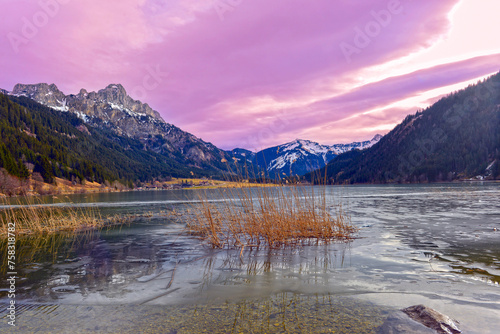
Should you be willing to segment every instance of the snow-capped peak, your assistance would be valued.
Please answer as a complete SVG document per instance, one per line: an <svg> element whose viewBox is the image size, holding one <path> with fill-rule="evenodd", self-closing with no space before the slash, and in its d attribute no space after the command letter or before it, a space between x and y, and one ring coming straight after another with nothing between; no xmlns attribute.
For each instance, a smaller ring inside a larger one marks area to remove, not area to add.
<svg viewBox="0 0 500 334"><path fill-rule="evenodd" d="M377 134L372 140L360 142L356 142L345 144L323 145L309 140L297 139L291 142L272 148L263 151L265 155L269 158L269 162L266 167L271 174L277 171L280 175L284 173L287 175L305 173L324 166L338 155L354 149L362 150L370 147L377 143L383 137ZM261 154L260 151L257 156Z"/></svg>

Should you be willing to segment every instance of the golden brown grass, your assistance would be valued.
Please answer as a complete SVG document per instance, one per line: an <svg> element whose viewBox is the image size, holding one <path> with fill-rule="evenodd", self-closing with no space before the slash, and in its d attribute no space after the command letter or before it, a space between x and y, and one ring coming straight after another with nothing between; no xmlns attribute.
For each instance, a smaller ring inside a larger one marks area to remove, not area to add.
<svg viewBox="0 0 500 334"><path fill-rule="evenodd" d="M19 200L16 206L8 206L6 209L0 210L0 240L8 237L9 223L11 228L15 226L15 234L19 236L24 235L35 235L50 234L65 231L76 232L84 230L99 229L105 226L109 226L124 223L126 219L117 216L102 218L98 210L91 208L82 208L51 206L43 205L35 199L28 197L28 203L22 203Z"/></svg>
<svg viewBox="0 0 500 334"><path fill-rule="evenodd" d="M310 243L327 242L350 239L354 231L349 218L343 210L341 204L330 203L327 197L325 188L294 185L270 188L253 188L229 189L221 190L218 201L211 201L205 197L200 198L200 204L196 207L193 221L188 224L188 230L193 234L198 235L206 239L213 248L249 247L256 247L263 246L274 248Z"/></svg>

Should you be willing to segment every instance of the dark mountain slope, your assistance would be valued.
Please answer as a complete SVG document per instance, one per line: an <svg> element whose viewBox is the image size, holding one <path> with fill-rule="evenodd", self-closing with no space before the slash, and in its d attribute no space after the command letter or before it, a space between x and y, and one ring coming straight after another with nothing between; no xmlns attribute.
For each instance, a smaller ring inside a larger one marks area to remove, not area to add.
<svg viewBox="0 0 500 334"><path fill-rule="evenodd" d="M330 183L377 183L400 182L426 182L447 181L478 176L478 178L498 178L500 173L500 72L486 80L443 98L425 110L409 116L372 147L361 152L350 152L339 156L326 167ZM324 169L314 173L324 175Z"/></svg>

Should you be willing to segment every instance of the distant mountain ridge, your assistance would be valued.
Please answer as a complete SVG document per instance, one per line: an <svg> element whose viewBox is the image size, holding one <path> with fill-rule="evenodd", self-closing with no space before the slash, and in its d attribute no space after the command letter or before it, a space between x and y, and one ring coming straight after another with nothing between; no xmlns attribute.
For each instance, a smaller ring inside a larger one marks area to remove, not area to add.
<svg viewBox="0 0 500 334"><path fill-rule="evenodd" d="M236 149L231 151L232 155L240 160L251 161L261 168L265 169L267 174L272 178L277 177L300 176L312 171L323 167L335 158L340 154L353 150L362 150L370 147L377 143L383 136L377 134L374 138L368 141L356 142L345 144L322 145L313 141L298 139L288 143L268 148L256 153L241 149Z"/></svg>

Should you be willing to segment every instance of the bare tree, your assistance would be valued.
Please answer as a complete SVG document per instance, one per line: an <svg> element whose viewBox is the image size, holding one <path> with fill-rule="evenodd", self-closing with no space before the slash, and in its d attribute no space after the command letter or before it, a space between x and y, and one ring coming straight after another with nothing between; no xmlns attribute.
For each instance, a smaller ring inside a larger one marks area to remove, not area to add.
<svg viewBox="0 0 500 334"><path fill-rule="evenodd" d="M11 196L17 195L21 193L22 193L22 183L20 179L16 177L11 175L3 168L1 168L0 171L0 192L6 195Z"/></svg>

